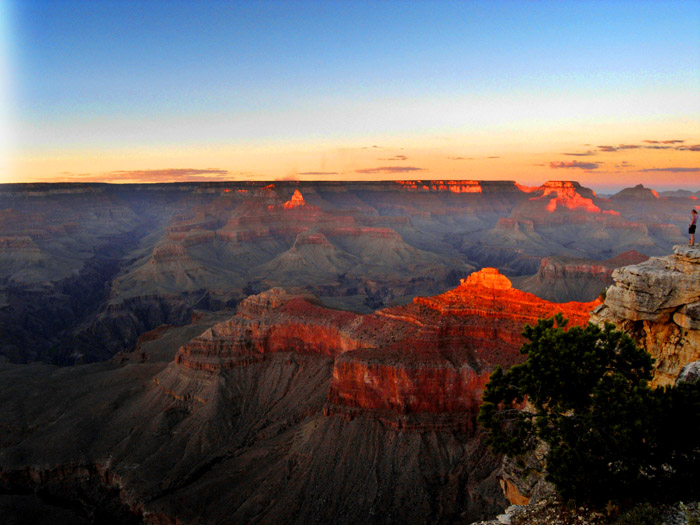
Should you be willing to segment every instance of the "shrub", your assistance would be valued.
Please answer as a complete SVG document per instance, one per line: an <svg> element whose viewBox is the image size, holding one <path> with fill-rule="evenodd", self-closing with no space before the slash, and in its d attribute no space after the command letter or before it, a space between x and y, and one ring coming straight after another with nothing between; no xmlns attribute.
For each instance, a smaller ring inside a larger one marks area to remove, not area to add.
<svg viewBox="0 0 700 525"><path fill-rule="evenodd" d="M488 432L488 442L495 451L517 457L533 451L540 439L547 443L546 474L564 500L602 504L608 501L638 501L671 499L696 495L700 489L700 384L682 383L675 387L652 389L647 385L652 376L653 360L647 352L637 347L632 339L609 324L603 329L591 324L565 330L566 320L559 314L549 319L540 319L535 326L526 326L523 334L528 340L519 351L527 356L527 361L504 372L500 367L494 371L484 393L479 419Z"/></svg>

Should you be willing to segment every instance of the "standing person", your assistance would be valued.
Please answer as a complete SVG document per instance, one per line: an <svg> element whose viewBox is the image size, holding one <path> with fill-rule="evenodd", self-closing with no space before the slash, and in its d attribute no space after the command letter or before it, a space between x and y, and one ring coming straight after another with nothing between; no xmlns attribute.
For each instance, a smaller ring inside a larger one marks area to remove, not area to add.
<svg viewBox="0 0 700 525"><path fill-rule="evenodd" d="M694 245L695 241L695 235L697 220L697 213L696 209L692 209L691 214L691 221L689 225L689 229L688 231L690 235L689 245Z"/></svg>

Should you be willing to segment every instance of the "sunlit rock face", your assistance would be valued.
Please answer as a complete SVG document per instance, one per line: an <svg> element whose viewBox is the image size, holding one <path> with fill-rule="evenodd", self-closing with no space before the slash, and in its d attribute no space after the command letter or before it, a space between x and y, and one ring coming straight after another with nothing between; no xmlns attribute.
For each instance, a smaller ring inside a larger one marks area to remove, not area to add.
<svg viewBox="0 0 700 525"><path fill-rule="evenodd" d="M640 264L624 267L613 272L614 285L608 290L605 302L594 313L591 320L599 323L612 322L628 333L656 359L656 375L654 381L658 385L672 384L685 364L700 359L700 248L683 245L674 246L674 254L666 257L654 257Z"/></svg>
<svg viewBox="0 0 700 525"><path fill-rule="evenodd" d="M459 287L436 297L417 297L411 305L383 309L367 315L323 308L312 299L275 289L248 298L239 305L236 316L213 327L180 348L175 363L185 368L213 372L249 365L263 360L266 354L286 352L332 356L335 360L325 413L350 419L367 414L393 428L415 430L456 428L470 430L479 405L484 386L495 364L509 366L521 360L518 350L523 341L521 333L524 325L560 311L575 325L585 324L589 313L598 303L551 303L513 288L509 280L495 269L487 268L464 279Z"/></svg>

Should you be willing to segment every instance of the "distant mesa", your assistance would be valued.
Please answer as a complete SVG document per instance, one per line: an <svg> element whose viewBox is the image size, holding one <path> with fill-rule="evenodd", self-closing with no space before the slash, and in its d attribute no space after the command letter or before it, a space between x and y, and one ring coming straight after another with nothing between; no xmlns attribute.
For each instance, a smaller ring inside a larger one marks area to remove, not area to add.
<svg viewBox="0 0 700 525"><path fill-rule="evenodd" d="M592 190L582 187L578 182L568 181L549 181L539 188L542 192L542 196L534 197L530 200L542 200L554 194L555 196L549 200L546 209L550 213L555 211L558 207L570 210L576 210L585 211L591 213L601 213L601 208L594 204L593 199L596 195Z"/></svg>
<svg viewBox="0 0 700 525"><path fill-rule="evenodd" d="M598 297L603 289L613 283L612 274L616 268L646 261L648 257L634 250L629 250L610 259L599 261L586 258L563 256L549 256L542 259L537 274L529 277L522 277L516 278L517 288L532 293L544 299L552 301L568 301L574 298L581 300L593 300Z"/></svg>
<svg viewBox="0 0 700 525"><path fill-rule="evenodd" d="M645 188L641 183L632 188L626 188L611 196L611 200L651 200L660 199L659 194L654 190L649 188Z"/></svg>
<svg viewBox="0 0 700 525"><path fill-rule="evenodd" d="M411 180L398 180L397 183L409 189L428 192L433 191L448 191L454 193L482 193L483 190L480 182L471 180L451 180L447 181L441 180L419 181Z"/></svg>

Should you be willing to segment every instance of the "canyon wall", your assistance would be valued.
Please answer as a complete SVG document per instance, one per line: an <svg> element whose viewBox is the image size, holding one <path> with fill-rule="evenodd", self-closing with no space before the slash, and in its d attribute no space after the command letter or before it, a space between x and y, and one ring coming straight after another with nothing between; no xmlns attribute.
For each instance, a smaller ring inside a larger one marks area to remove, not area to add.
<svg viewBox="0 0 700 525"><path fill-rule="evenodd" d="M599 324L611 322L634 338L637 344L649 351L656 360L654 384L659 385L673 384L684 366L691 362L700 360L700 250L699 246L676 245L672 256L654 257L645 262L621 268L613 273L614 285L608 289L604 304L595 310L591 320Z"/></svg>

